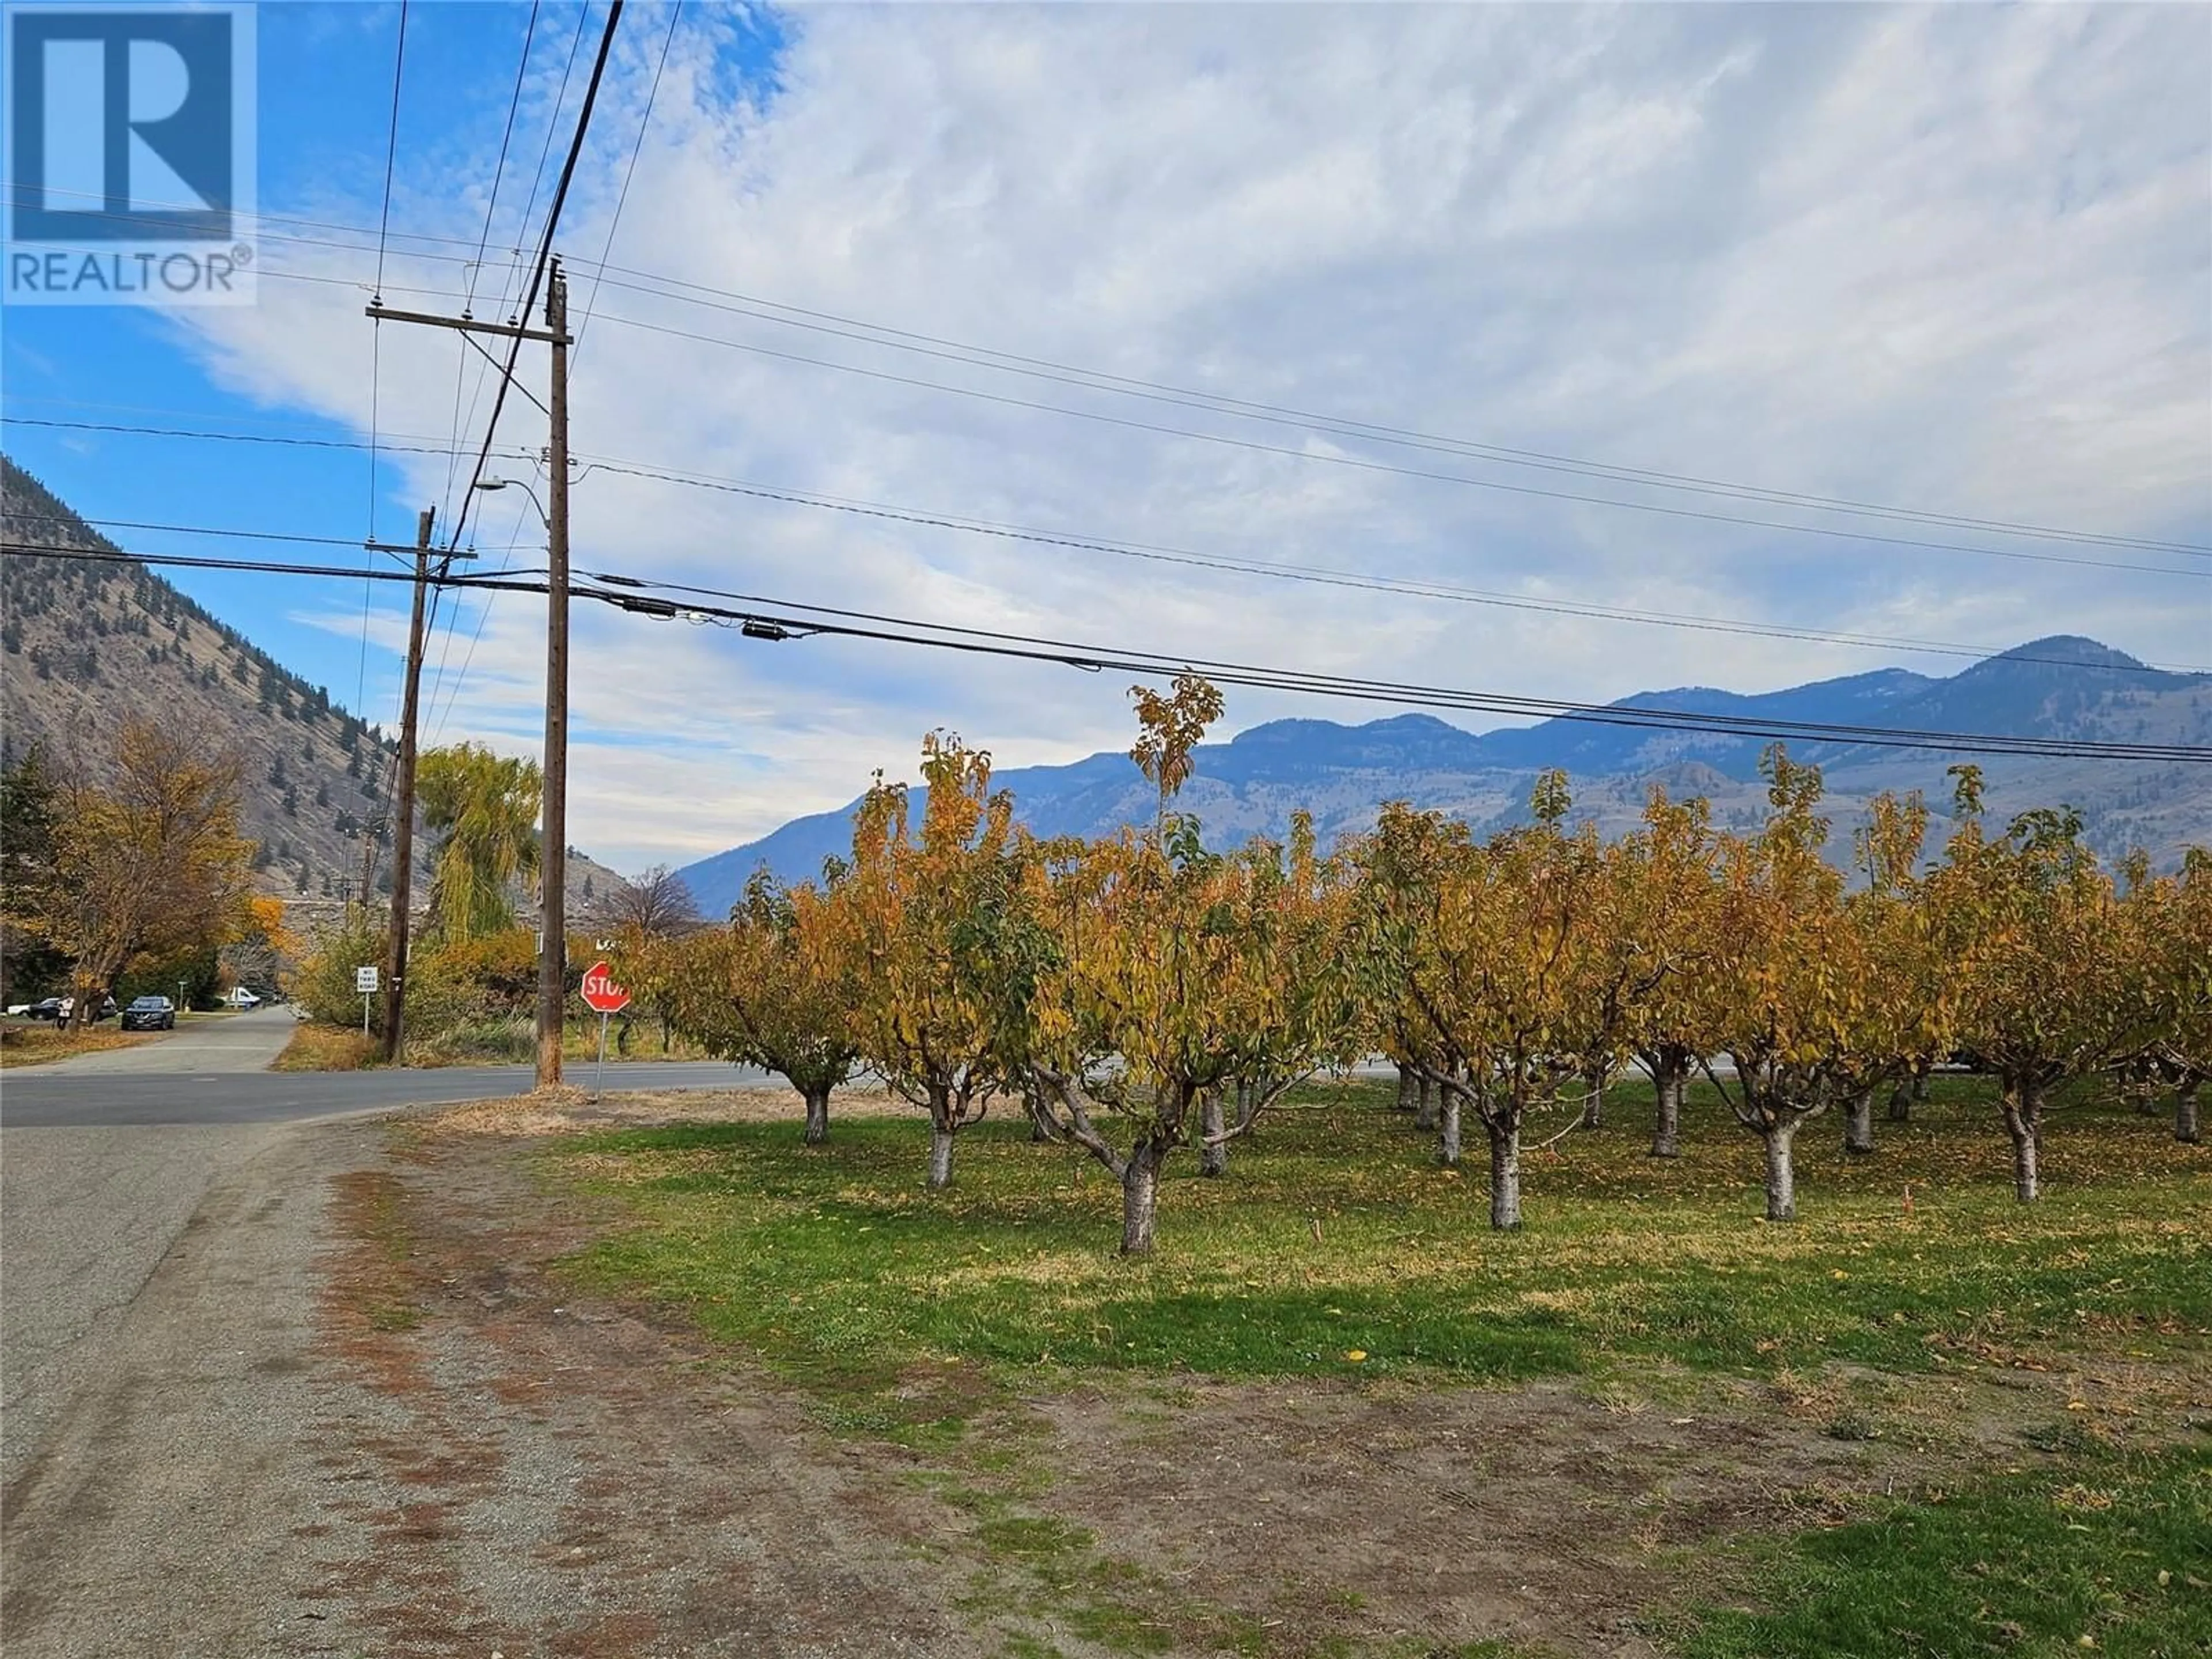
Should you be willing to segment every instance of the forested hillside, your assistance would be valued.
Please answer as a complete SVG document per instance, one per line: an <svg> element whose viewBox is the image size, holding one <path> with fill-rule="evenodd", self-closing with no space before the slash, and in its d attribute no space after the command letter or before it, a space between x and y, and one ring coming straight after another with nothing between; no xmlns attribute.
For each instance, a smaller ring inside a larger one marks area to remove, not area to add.
<svg viewBox="0 0 2212 1659"><path fill-rule="evenodd" d="M288 899L337 902L360 884L367 837L380 836L376 887L389 890L387 805L392 744L381 731L336 703L327 688L307 683L143 564L11 556L0 562L0 678L4 678L4 721L0 721L0 748L10 762L38 744L59 763L100 766L108 745L88 741L133 716L161 725L183 724L239 757L242 775L241 827L256 842L256 885ZM113 552L120 551L30 475L0 456L1 518L8 540Z"/></svg>

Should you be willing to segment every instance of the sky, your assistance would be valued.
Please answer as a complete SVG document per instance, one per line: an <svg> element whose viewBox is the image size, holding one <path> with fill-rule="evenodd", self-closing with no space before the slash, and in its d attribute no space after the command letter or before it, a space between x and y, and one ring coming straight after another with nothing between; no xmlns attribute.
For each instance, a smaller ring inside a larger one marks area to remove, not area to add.
<svg viewBox="0 0 2212 1659"><path fill-rule="evenodd" d="M1898 664L1935 675L2042 635L2083 634L2166 665L2212 665L2212 569L2202 556L1747 500L1734 486L2129 539L2212 541L2212 8L2178 6L627 6L556 244L571 273L574 565L816 605L1324 672L1589 701L1692 684L1753 691ZM506 316L576 118L605 5L409 4L394 121L398 4L262 4L258 15L259 302L239 308L9 308L0 319L0 406L8 451L129 550L362 562L358 550L181 535L134 522L407 541L425 504L451 529L489 414L489 372L453 332L368 320L365 304ZM583 605L575 611L569 838L622 869L702 857L854 797L875 769L911 776L923 732L949 726L1010 765L1062 762L1131 740L1127 678L854 641L767 641ZM405 590L336 580L182 572L178 585L371 720L396 720ZM535 754L542 729L544 599L446 601L429 652L425 737ZM543 526L520 489L477 495L463 534L480 570L543 566ZM489 471L544 488L545 350L530 345ZM1288 714L1364 721L1394 708L1232 690L1224 732ZM1524 609L1528 601L1668 614L1893 641L1875 647ZM1418 594L1218 568L1226 560L1425 586ZM82 429L85 423L252 434L245 443ZM1046 540L984 535L915 517L1023 527Z"/></svg>

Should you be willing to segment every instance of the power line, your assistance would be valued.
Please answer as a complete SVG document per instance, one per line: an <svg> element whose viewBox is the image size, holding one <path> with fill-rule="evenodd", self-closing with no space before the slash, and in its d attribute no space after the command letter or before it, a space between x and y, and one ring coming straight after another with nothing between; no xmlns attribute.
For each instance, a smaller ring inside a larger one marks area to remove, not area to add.
<svg viewBox="0 0 2212 1659"><path fill-rule="evenodd" d="M668 29L665 34L648 94L598 266L600 275L594 276L591 295L587 297L576 331L575 354L579 357L596 302L607 258L611 253L658 96L658 91L682 10L682 0L677 0L671 9Z"/></svg>
<svg viewBox="0 0 2212 1659"><path fill-rule="evenodd" d="M654 585L636 578L601 575L599 587L569 584L570 594L655 618L732 623L757 639L781 640L817 635L908 644L1100 671L1111 668L1155 677L1195 671L1220 683L1351 699L1746 738L2064 758L2212 763L2212 747L2034 738L1771 719L1642 706L1593 703L1346 677L1085 644L1011 632L927 623L893 616L727 594L737 606L705 603L681 607L635 591ZM0 556L75 558L96 562L246 569L271 574L351 579L358 573L335 567L52 548L0 542ZM430 580L457 589L544 592L544 582L445 574ZM379 579L411 582L411 574L374 572Z"/></svg>
<svg viewBox="0 0 2212 1659"><path fill-rule="evenodd" d="M647 295L882 346L1061 383L1322 431L1337 435L1607 480L1815 510L1876 517L2042 539L2212 557L2212 548L2179 540L2124 536L1900 507L1777 489L1491 444L1113 374L789 304L607 262L571 261L578 268L594 264L599 283ZM366 234L366 229L331 222L266 216L269 221ZM309 238L268 237L264 239L366 252L363 247ZM469 246L466 240L422 233L398 233L422 241ZM792 360L866 374L872 372L799 356ZM962 395L990 396L969 389L909 382ZM459 255L419 252L412 257L464 263ZM735 349L782 355L729 341L714 342ZM617 319L644 329L656 326L638 319ZM733 303L717 304L694 295L711 295ZM264 273L315 281L301 273ZM1606 504L1629 507L1642 505L1607 500Z"/></svg>
<svg viewBox="0 0 2212 1659"><path fill-rule="evenodd" d="M484 258L495 217L540 8L538 0L532 0L515 76L475 260L466 266L466 296L463 301L462 316L471 317L477 286L484 267ZM462 427L461 390L469 363L466 346L476 343L472 336L462 333L456 351L456 368L450 429L456 452ZM448 459L441 517L450 517L458 456ZM481 370L477 386L481 388Z"/></svg>
<svg viewBox="0 0 2212 1659"><path fill-rule="evenodd" d="M550 259L552 243L584 144L623 9L623 0L612 0L569 147L547 216L527 290L517 316L525 319L532 312ZM506 365L496 393L483 441L447 543L458 547L474 504L477 484L482 481L509 386L513 381L523 340L519 333L511 340Z"/></svg>
<svg viewBox="0 0 2212 1659"><path fill-rule="evenodd" d="M2212 556L2212 549L2178 541L2121 536L1905 507L1743 484L1653 469L1638 468L1484 443L1218 394L1036 358L767 300L648 272L623 271L641 282L608 274L624 268L604 264L599 280L611 287L859 342L1062 384L1365 441L1606 480L1741 500L2045 539ZM652 283L692 290L692 294L671 294ZM739 304L716 303L698 295L718 295Z"/></svg>
<svg viewBox="0 0 2212 1659"><path fill-rule="evenodd" d="M1981 660L2001 653L2002 647L1905 635L1876 635L1700 614L1674 613L1488 591L1444 582L1200 553L1190 550L1090 534L1070 534L878 502L854 500L580 453L576 459L598 470L753 499L990 538L1276 580L1545 614L1748 636L1795 639L1869 650L1900 651ZM2212 672L2200 664L2145 663L2118 665L2124 672L2191 673ZM224 436L249 441L251 434L195 434L177 429L124 428L112 429L182 436ZM2067 667L2081 665L2066 657L2016 656L2015 659ZM109 429L96 423L26 422Z"/></svg>
<svg viewBox="0 0 2212 1659"><path fill-rule="evenodd" d="M120 423L81 422L10 416L0 418L0 426L15 425L120 434L356 452L375 449L378 446L362 440L248 433L234 433ZM406 445L386 441L381 444L381 452L445 456L455 452L450 444L423 442ZM529 459L527 449L496 450L502 459Z"/></svg>
<svg viewBox="0 0 2212 1659"><path fill-rule="evenodd" d="M400 3L387 147L387 157L380 223L377 258L377 283L381 289L396 156L397 125L400 102L409 6L409 0L400 0Z"/></svg>
<svg viewBox="0 0 2212 1659"><path fill-rule="evenodd" d="M1805 640L1870 649L1900 650L1983 659L2000 653L2002 648L1902 636L1880 636L1713 617L1669 613L1478 590L1451 584L1196 553L1187 550L1089 536L1077 536L694 475L581 456L599 470L769 501L978 535L1279 580L1580 617L1747 635ZM2130 665L2135 672L2212 672L2197 665L2145 664ZM2059 658L2020 657L2014 659L2078 667L2080 663Z"/></svg>
<svg viewBox="0 0 2212 1659"><path fill-rule="evenodd" d="M1366 471L1533 497L1642 512L1684 520L1729 524L1873 544L2177 577L2198 578L2211 573L2008 549L2000 549L1720 513L1519 484L1265 442L1034 400L805 356L604 312L607 321L650 332L934 392L1303 461L1313 461Z"/></svg>

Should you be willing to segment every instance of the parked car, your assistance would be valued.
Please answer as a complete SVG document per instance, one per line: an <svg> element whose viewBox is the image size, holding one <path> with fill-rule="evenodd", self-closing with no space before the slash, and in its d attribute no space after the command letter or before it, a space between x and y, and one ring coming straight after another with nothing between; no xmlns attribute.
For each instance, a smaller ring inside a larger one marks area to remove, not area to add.
<svg viewBox="0 0 2212 1659"><path fill-rule="evenodd" d="M125 1030L173 1030L176 1023L175 1006L166 996L150 995L136 998L122 1013L121 1028Z"/></svg>
<svg viewBox="0 0 2212 1659"><path fill-rule="evenodd" d="M56 995L33 1004L26 1010L27 1017L33 1020L58 1020L63 999Z"/></svg>
<svg viewBox="0 0 2212 1659"><path fill-rule="evenodd" d="M258 1006L262 999L244 987L237 987L220 999L225 1006L241 1010L249 1010Z"/></svg>

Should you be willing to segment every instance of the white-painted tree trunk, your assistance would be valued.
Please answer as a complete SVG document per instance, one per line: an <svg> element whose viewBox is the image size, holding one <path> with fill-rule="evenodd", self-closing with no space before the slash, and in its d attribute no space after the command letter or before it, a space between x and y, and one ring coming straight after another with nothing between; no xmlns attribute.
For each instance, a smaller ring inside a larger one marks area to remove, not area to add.
<svg viewBox="0 0 2212 1659"><path fill-rule="evenodd" d="M1491 1224L1494 1230L1507 1231L1517 1229L1521 1223L1520 1165L1520 1129L1517 1122L1510 1127L1489 1126L1491 1161L1490 1177Z"/></svg>
<svg viewBox="0 0 2212 1659"><path fill-rule="evenodd" d="M1798 1124L1792 1119L1765 1134L1766 1218L1770 1222L1788 1222L1796 1219L1792 1143Z"/></svg>
<svg viewBox="0 0 2212 1659"><path fill-rule="evenodd" d="M1200 1171L1202 1176L1218 1177L1225 1172L1228 1161L1227 1143L1214 1140L1224 1129L1224 1113L1220 1090L1208 1089L1203 1092L1200 1101Z"/></svg>

